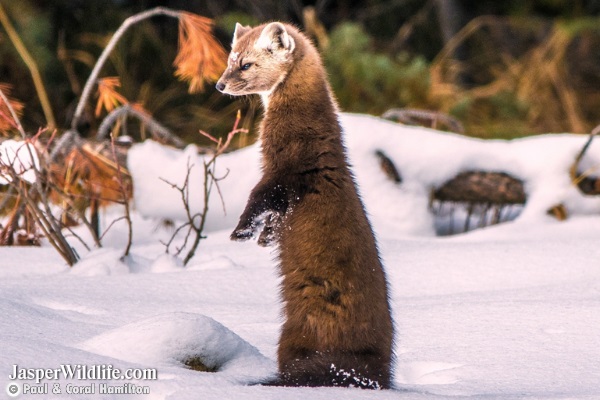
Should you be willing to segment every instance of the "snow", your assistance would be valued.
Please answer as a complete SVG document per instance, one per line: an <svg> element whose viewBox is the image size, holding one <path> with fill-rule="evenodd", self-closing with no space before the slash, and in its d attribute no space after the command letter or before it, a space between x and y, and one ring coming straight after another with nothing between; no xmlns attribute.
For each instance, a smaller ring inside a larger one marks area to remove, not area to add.
<svg viewBox="0 0 600 400"><path fill-rule="evenodd" d="M233 332L211 318L197 314L176 312L161 315L134 322L99 335L87 341L81 346L84 350L102 355L143 365L166 366L179 366L191 357L199 357L209 369L219 368L219 378L230 377L233 383L251 383L276 372L276 368L273 362L265 357L254 347L250 345Z"/></svg>
<svg viewBox="0 0 600 400"><path fill-rule="evenodd" d="M528 200L519 217L524 223L534 222L542 218L550 208L562 203L570 214L600 214L600 198L582 195L571 183L568 171L587 138L582 135L567 134L541 135L510 141L476 139L419 127L404 126L378 118L364 115L342 114L341 122L345 130L345 141L351 163L367 209L374 223L397 235L414 235L431 236L435 234L435 222L428 209L431 187L438 187L464 170L478 170L509 173L525 182ZM203 182L202 168L204 156L197 156L197 149L191 145L183 151L167 149L150 140L130 149L128 167L134 177L134 193L136 209L144 216L180 220L185 218L183 207L173 207L174 204L182 204L179 192L169 187L166 181L182 186L188 165L193 165L190 176L190 200L195 212L201 211ZM237 225L237 216L244 210L247 195L260 177L260 163L259 144L238 151L220 156L216 175L229 173L220 186L226 206L225 216L219 196L212 196L207 224L207 230L217 230ZM374 153L380 149L393 160L403 179L400 186L390 181L381 171ZM580 167L587 170L600 164L600 145L592 144Z"/></svg>
<svg viewBox="0 0 600 400"><path fill-rule="evenodd" d="M22 395L18 398L163 399L397 399L444 399L448 398L493 399L600 399L600 255L600 200L583 196L570 186L566 170L587 138L574 135L545 135L508 142L475 140L421 128L404 127L371 117L345 114L341 117L354 172L374 227L388 277L396 332L394 390L381 391L335 388L283 388L255 385L276 373L276 350L281 317L274 249L257 247L256 242L235 243L227 239L261 170L257 146L221 156L216 173L230 173L220 184L227 210L226 216L216 195L211 200L207 236L186 268L159 243L169 239L174 229L161 223L162 217L177 221L183 217L180 195L158 178L182 184L189 160L196 168L203 164L193 145L182 151L169 150L150 142L133 146L129 166L135 180L134 245L130 257L122 258L127 229L118 222L104 238L105 247L88 252L73 242L83 259L70 269L48 244L38 248L0 247L0 391L9 385L13 364L23 368L59 368L61 364L84 365L111 365L118 369L157 368L158 380L46 380L51 391L54 383L61 383L62 395ZM434 219L427 210L429 189L464 169L504 170L527 181L528 202L514 221L449 237L434 236ZM126 382L148 387L150 394L117 394L67 395L65 385L120 384ZM373 151L381 149L396 163L404 181L399 185L391 183L380 171ZM563 203L570 211L568 221L560 222L545 215L549 205ZM201 209L201 170L191 173L193 205ZM183 361L197 356L217 372L200 372L189 369ZM584 170L600 163L600 147L593 145L583 163ZM105 228L121 210L110 207L102 217Z"/></svg>

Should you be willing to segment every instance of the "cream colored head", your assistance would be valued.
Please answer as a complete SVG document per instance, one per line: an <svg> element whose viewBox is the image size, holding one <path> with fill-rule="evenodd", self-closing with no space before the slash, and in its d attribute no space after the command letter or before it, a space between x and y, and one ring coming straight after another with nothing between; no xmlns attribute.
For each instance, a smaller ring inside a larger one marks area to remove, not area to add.
<svg viewBox="0 0 600 400"><path fill-rule="evenodd" d="M229 56L227 68L217 83L216 88L223 93L235 96L254 94L268 95L284 80L293 63L296 43L291 33L292 28L278 22L275 22L253 28L236 24L232 45L232 50Z"/></svg>

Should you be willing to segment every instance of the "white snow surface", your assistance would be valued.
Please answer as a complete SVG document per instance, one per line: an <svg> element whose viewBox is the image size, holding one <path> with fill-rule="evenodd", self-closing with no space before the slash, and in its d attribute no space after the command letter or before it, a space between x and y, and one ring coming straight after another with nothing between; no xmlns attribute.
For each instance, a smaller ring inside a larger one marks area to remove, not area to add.
<svg viewBox="0 0 600 400"><path fill-rule="evenodd" d="M58 368L62 365L111 365L116 368L157 368L158 380L109 381L65 379L47 380L50 395L22 395L17 398L154 399L452 399L600 399L600 204L598 199L582 196L570 184L566 171L587 138L574 135L545 135L508 142L475 140L421 128L404 127L372 117L343 114L341 120L351 163L378 240L391 291L391 302L396 331L394 389L382 391L336 388L283 388L254 385L275 374L278 333L281 324L276 251L256 246L256 242L236 243L227 239L261 170L257 145L220 157L216 173L230 173L220 184L228 214L223 215L221 201L213 195L206 238L186 268L179 258L165 254L160 241L169 239L172 230L161 223L160 218L182 219L180 195L157 178L180 184L184 178L188 159L197 166L203 165L193 146L182 152L166 149L151 142L136 145L129 154L135 189L134 244L130 258L120 261L126 238L126 227L118 222L104 238L105 247L89 252L73 241L83 260L70 269L46 243L40 248L0 247L0 396L4 396L15 364L22 368ZM450 237L435 237L427 203L429 190L464 169L504 170L527 181L528 200L520 216L511 222ZM65 394L66 385L121 385L124 381L149 388L149 395ZM403 178L402 185L393 184L381 173L373 151L381 148L396 164ZM561 223L545 215L548 207L563 202L571 217ZM185 367L184 360L198 356L209 366L217 366L217 372L198 372ZM587 169L599 164L600 146L593 145L581 168ZM105 227L121 210L108 208L102 218ZM192 204L200 209L200 186L191 188ZM53 383L60 383L63 394L51 395ZM202 183L202 174L193 171L191 182Z"/></svg>

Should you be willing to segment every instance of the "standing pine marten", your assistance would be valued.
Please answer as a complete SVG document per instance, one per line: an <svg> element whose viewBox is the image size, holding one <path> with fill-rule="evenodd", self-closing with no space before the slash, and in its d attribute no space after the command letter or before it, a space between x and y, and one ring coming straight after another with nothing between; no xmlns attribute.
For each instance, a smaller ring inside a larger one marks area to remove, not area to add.
<svg viewBox="0 0 600 400"><path fill-rule="evenodd" d="M331 92L318 52L308 39L293 26L275 22L253 28L236 25L228 66L217 84L217 90L232 95L260 94L264 103L265 113L261 126L263 177L252 191L239 223L231 236L232 240L246 240L262 229L258 244L278 243L285 317L278 348L279 377L273 384L289 386L355 386L365 388L390 388L393 332L386 280L373 234L347 163L335 101Z"/></svg>

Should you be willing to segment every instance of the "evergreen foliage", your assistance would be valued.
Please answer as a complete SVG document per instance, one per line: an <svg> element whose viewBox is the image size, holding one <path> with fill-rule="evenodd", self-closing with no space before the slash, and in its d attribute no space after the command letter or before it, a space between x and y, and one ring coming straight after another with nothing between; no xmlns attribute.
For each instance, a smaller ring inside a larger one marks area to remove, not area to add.
<svg viewBox="0 0 600 400"><path fill-rule="evenodd" d="M323 55L333 89L342 108L351 111L380 114L393 107L417 107L426 105L429 84L428 63L422 56L411 57L407 54L401 54L395 58L389 54L374 52L373 40L360 25L353 23L344 23L334 29L331 34L329 46Z"/></svg>

